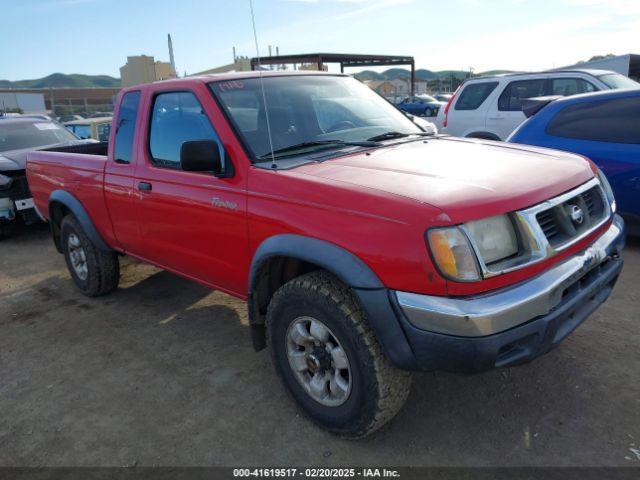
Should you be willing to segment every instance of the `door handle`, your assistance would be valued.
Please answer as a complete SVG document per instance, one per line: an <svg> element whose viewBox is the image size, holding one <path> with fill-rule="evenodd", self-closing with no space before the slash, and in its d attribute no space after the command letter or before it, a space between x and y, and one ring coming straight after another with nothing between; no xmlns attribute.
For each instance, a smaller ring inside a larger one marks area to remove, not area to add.
<svg viewBox="0 0 640 480"><path fill-rule="evenodd" d="M489 117L489 120L502 120L506 117L499 116L497 117Z"/></svg>
<svg viewBox="0 0 640 480"><path fill-rule="evenodd" d="M152 189L152 184L147 182L140 182L138 185L138 189L141 191L151 191Z"/></svg>

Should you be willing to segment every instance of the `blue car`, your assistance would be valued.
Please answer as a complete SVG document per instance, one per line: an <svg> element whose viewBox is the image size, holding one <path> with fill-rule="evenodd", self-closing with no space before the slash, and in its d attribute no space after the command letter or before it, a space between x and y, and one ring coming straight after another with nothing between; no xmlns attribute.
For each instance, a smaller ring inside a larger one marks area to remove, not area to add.
<svg viewBox="0 0 640 480"><path fill-rule="evenodd" d="M438 111L444 104L444 102L439 101L428 95L414 95L416 96L407 97L397 104L397 107L406 112L416 116L432 117L437 116Z"/></svg>
<svg viewBox="0 0 640 480"><path fill-rule="evenodd" d="M640 235L640 90L619 90L585 94L562 98L554 97L543 97L529 100L523 107L524 114L531 117L514 131L508 140L510 142L552 148L576 153L589 158L603 171L610 183L616 199L618 210L627 220L629 233Z"/></svg>

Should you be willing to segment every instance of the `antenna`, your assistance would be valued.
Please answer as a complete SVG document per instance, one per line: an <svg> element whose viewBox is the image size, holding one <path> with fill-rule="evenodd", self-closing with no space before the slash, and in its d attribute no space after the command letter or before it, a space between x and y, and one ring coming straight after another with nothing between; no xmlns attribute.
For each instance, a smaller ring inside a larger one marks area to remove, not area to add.
<svg viewBox="0 0 640 480"><path fill-rule="evenodd" d="M273 144L270 125L268 108L267 104L261 65L260 58L260 54L257 35L256 28L253 4L253 0L249 0L250 9L253 29L254 39L256 49L259 77L261 87L267 127L267 132L269 140L270 149L272 161L271 168L273 169L277 169L277 165L275 159Z"/></svg>

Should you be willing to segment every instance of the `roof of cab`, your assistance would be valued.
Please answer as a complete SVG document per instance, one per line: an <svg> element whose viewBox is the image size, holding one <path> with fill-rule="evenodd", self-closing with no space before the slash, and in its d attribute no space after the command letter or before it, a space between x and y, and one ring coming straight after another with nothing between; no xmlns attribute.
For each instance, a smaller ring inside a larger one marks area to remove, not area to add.
<svg viewBox="0 0 640 480"><path fill-rule="evenodd" d="M315 75L336 76L347 76L346 74L316 71L262 71L257 71L230 72L211 74L200 75L175 79L165 80L154 82L155 84L159 83L192 80L203 82L220 81L226 81L251 78L268 77L294 76L298 75L303 76Z"/></svg>
<svg viewBox="0 0 640 480"><path fill-rule="evenodd" d="M140 84L127 87L121 90L121 94L126 92L138 90L158 85L165 85L174 83L179 84L186 82L208 83L212 82L239 80L253 78L265 77L302 76L349 76L349 75L337 72L303 71L259 71L232 72L200 75L171 79L157 81L149 84Z"/></svg>

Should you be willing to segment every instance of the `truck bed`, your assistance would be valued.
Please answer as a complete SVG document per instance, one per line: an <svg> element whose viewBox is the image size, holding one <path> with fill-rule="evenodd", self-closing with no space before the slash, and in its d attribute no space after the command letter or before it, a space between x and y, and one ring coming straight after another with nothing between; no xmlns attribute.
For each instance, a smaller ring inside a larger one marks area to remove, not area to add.
<svg viewBox="0 0 640 480"><path fill-rule="evenodd" d="M44 218L48 220L50 215L49 208L50 198L55 191L62 190L71 194L79 201L92 218L100 233L106 238L112 238L111 232L99 231L110 226L104 195L104 172L106 164L108 149L107 143L92 143L87 144L52 148L45 150L28 153L26 173L29 185L36 208Z"/></svg>
<svg viewBox="0 0 640 480"><path fill-rule="evenodd" d="M65 153L80 154L104 156L106 157L108 154L108 142L98 142L94 143L89 143L83 144L49 148L48 149L40 150L40 152L58 152Z"/></svg>

